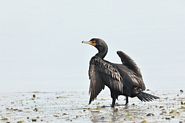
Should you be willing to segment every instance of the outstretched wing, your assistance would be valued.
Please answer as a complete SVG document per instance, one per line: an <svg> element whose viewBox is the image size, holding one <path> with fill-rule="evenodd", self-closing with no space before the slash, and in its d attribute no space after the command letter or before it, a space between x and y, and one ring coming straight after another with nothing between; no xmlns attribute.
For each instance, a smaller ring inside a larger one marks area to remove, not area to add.
<svg viewBox="0 0 185 123"><path fill-rule="evenodd" d="M97 57L93 57L90 62L89 72L90 84L89 90L90 96L89 104L94 100L101 91L103 89L104 89L105 84L109 86L111 88L118 91L123 91L123 83L121 82L122 78L118 70L110 63L101 59L102 58Z"/></svg>
<svg viewBox="0 0 185 123"><path fill-rule="evenodd" d="M135 61L131 59L128 55L121 51L117 51L118 56L121 58L122 64L126 66L126 67L132 71L133 72L127 72L127 74L132 81L132 84L136 86L137 87L142 88L140 89L145 90L145 84L144 84L140 70L137 66L135 62L133 62Z"/></svg>
<svg viewBox="0 0 185 123"><path fill-rule="evenodd" d="M101 91L103 89L104 89L105 86L102 80L100 74L99 76L99 72L98 72L96 67L95 64L90 64L89 71L90 85L89 90L90 98L89 103L90 105L91 101L93 101Z"/></svg>
<svg viewBox="0 0 185 123"><path fill-rule="evenodd" d="M118 56L120 57L123 64L124 65L128 67L126 68L128 68L137 74L137 76L142 77L141 73L139 69L134 61L134 60L131 59L128 55L121 51L117 51Z"/></svg>

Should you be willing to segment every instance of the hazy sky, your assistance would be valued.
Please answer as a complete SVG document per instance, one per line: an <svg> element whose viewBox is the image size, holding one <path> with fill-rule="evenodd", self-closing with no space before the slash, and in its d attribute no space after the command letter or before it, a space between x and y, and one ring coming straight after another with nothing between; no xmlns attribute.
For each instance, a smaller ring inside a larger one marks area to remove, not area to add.
<svg viewBox="0 0 185 123"><path fill-rule="evenodd" d="M104 39L107 43L109 47L109 51L106 59L112 62L120 62L119 58L116 53L117 50L122 50L132 57L141 69L147 87L156 90L185 88L185 0L157 0L153 1L145 0L88 0L5 0L0 2L0 87L0 91L58 91L74 89L76 90L83 89L88 90L89 82L87 72L90 58L97 52L96 49L90 46L81 44L81 40L88 40L94 37L98 37Z"/></svg>

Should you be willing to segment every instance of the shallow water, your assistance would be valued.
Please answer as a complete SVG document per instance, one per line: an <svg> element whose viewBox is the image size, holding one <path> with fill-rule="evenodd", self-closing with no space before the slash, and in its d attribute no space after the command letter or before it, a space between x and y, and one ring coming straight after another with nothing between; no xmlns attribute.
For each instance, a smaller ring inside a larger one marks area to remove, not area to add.
<svg viewBox="0 0 185 123"><path fill-rule="evenodd" d="M152 102L142 102L135 98L130 99L129 105L127 106L124 105L125 102L124 97L120 97L115 108L110 108L111 99L109 95L106 91L100 94L96 100L90 105L88 105L88 101L89 97L86 91L75 91L53 92L45 92L7 93L0 93L0 122L6 123L11 122L16 123L39 122L57 123L66 122L77 122L79 123L84 122L88 123L89 122L122 122L124 121L129 123L138 122L144 123L153 122L175 123L180 122L185 122L185 96L184 92L178 90L176 91L158 91L154 92L148 91L148 93L155 94L161 98Z"/></svg>

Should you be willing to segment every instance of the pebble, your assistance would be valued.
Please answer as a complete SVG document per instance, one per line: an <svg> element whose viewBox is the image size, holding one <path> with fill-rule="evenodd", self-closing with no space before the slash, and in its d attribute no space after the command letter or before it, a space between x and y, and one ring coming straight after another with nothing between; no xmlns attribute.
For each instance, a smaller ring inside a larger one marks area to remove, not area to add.
<svg viewBox="0 0 185 123"><path fill-rule="evenodd" d="M150 89L146 89L146 91L150 91Z"/></svg>
<svg viewBox="0 0 185 123"><path fill-rule="evenodd" d="M105 108L107 106L104 105L100 108Z"/></svg>
<svg viewBox="0 0 185 123"><path fill-rule="evenodd" d="M69 115L66 113L61 114L64 116L65 115Z"/></svg>
<svg viewBox="0 0 185 123"><path fill-rule="evenodd" d="M52 115L55 117L59 117L60 116L56 114Z"/></svg>
<svg viewBox="0 0 185 123"><path fill-rule="evenodd" d="M0 119L5 121L9 119L5 117L4 118Z"/></svg>
<svg viewBox="0 0 185 123"><path fill-rule="evenodd" d="M37 112L39 110L36 108L35 107L33 111Z"/></svg>
<svg viewBox="0 0 185 123"><path fill-rule="evenodd" d="M114 112L117 112L118 110L118 108L116 108L115 107Z"/></svg>
<svg viewBox="0 0 185 123"><path fill-rule="evenodd" d="M143 120L143 121L140 122L142 123L148 123L147 120Z"/></svg>
<svg viewBox="0 0 185 123"><path fill-rule="evenodd" d="M35 100L36 99L36 95L34 93L32 96L32 100Z"/></svg>
<svg viewBox="0 0 185 123"><path fill-rule="evenodd" d="M36 119L32 119L32 122L36 122L38 120Z"/></svg>
<svg viewBox="0 0 185 123"><path fill-rule="evenodd" d="M34 93L32 97L35 98L36 98L36 95Z"/></svg>
<svg viewBox="0 0 185 123"><path fill-rule="evenodd" d="M24 121L17 121L17 123L24 123Z"/></svg>
<svg viewBox="0 0 185 123"><path fill-rule="evenodd" d="M181 101L181 105L185 105L185 102Z"/></svg>
<svg viewBox="0 0 185 123"><path fill-rule="evenodd" d="M172 119L169 117L164 118L167 120L168 120Z"/></svg>
<svg viewBox="0 0 185 123"><path fill-rule="evenodd" d="M164 108L164 106L159 106L159 108Z"/></svg>
<svg viewBox="0 0 185 123"><path fill-rule="evenodd" d="M145 116L154 116L154 114L153 113L149 113Z"/></svg>

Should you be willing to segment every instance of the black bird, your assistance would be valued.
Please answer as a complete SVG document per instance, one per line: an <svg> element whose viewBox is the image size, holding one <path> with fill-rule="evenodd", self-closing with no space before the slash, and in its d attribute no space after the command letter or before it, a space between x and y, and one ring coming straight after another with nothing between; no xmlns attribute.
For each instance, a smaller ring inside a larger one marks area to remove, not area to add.
<svg viewBox="0 0 185 123"><path fill-rule="evenodd" d="M110 106L114 107L115 106L115 102L119 95L123 95L126 96L126 104L128 104L128 97L136 97L136 96L142 101L151 101L155 99L158 99L159 97L143 92L145 89L145 85L143 81L141 73L135 62L131 59L128 55L121 51L117 51L117 53L120 58L122 62L122 64L111 63L111 62L104 60L104 58L106 55L108 51L108 47L106 43L102 39L96 38L94 38L89 41L82 41L82 43L90 44L91 45L97 48L98 52L95 56L92 57L90 61L89 72L90 85L89 90L90 97L89 102L89 104L93 101L105 86L105 85L110 89L112 100L112 105Z"/></svg>

